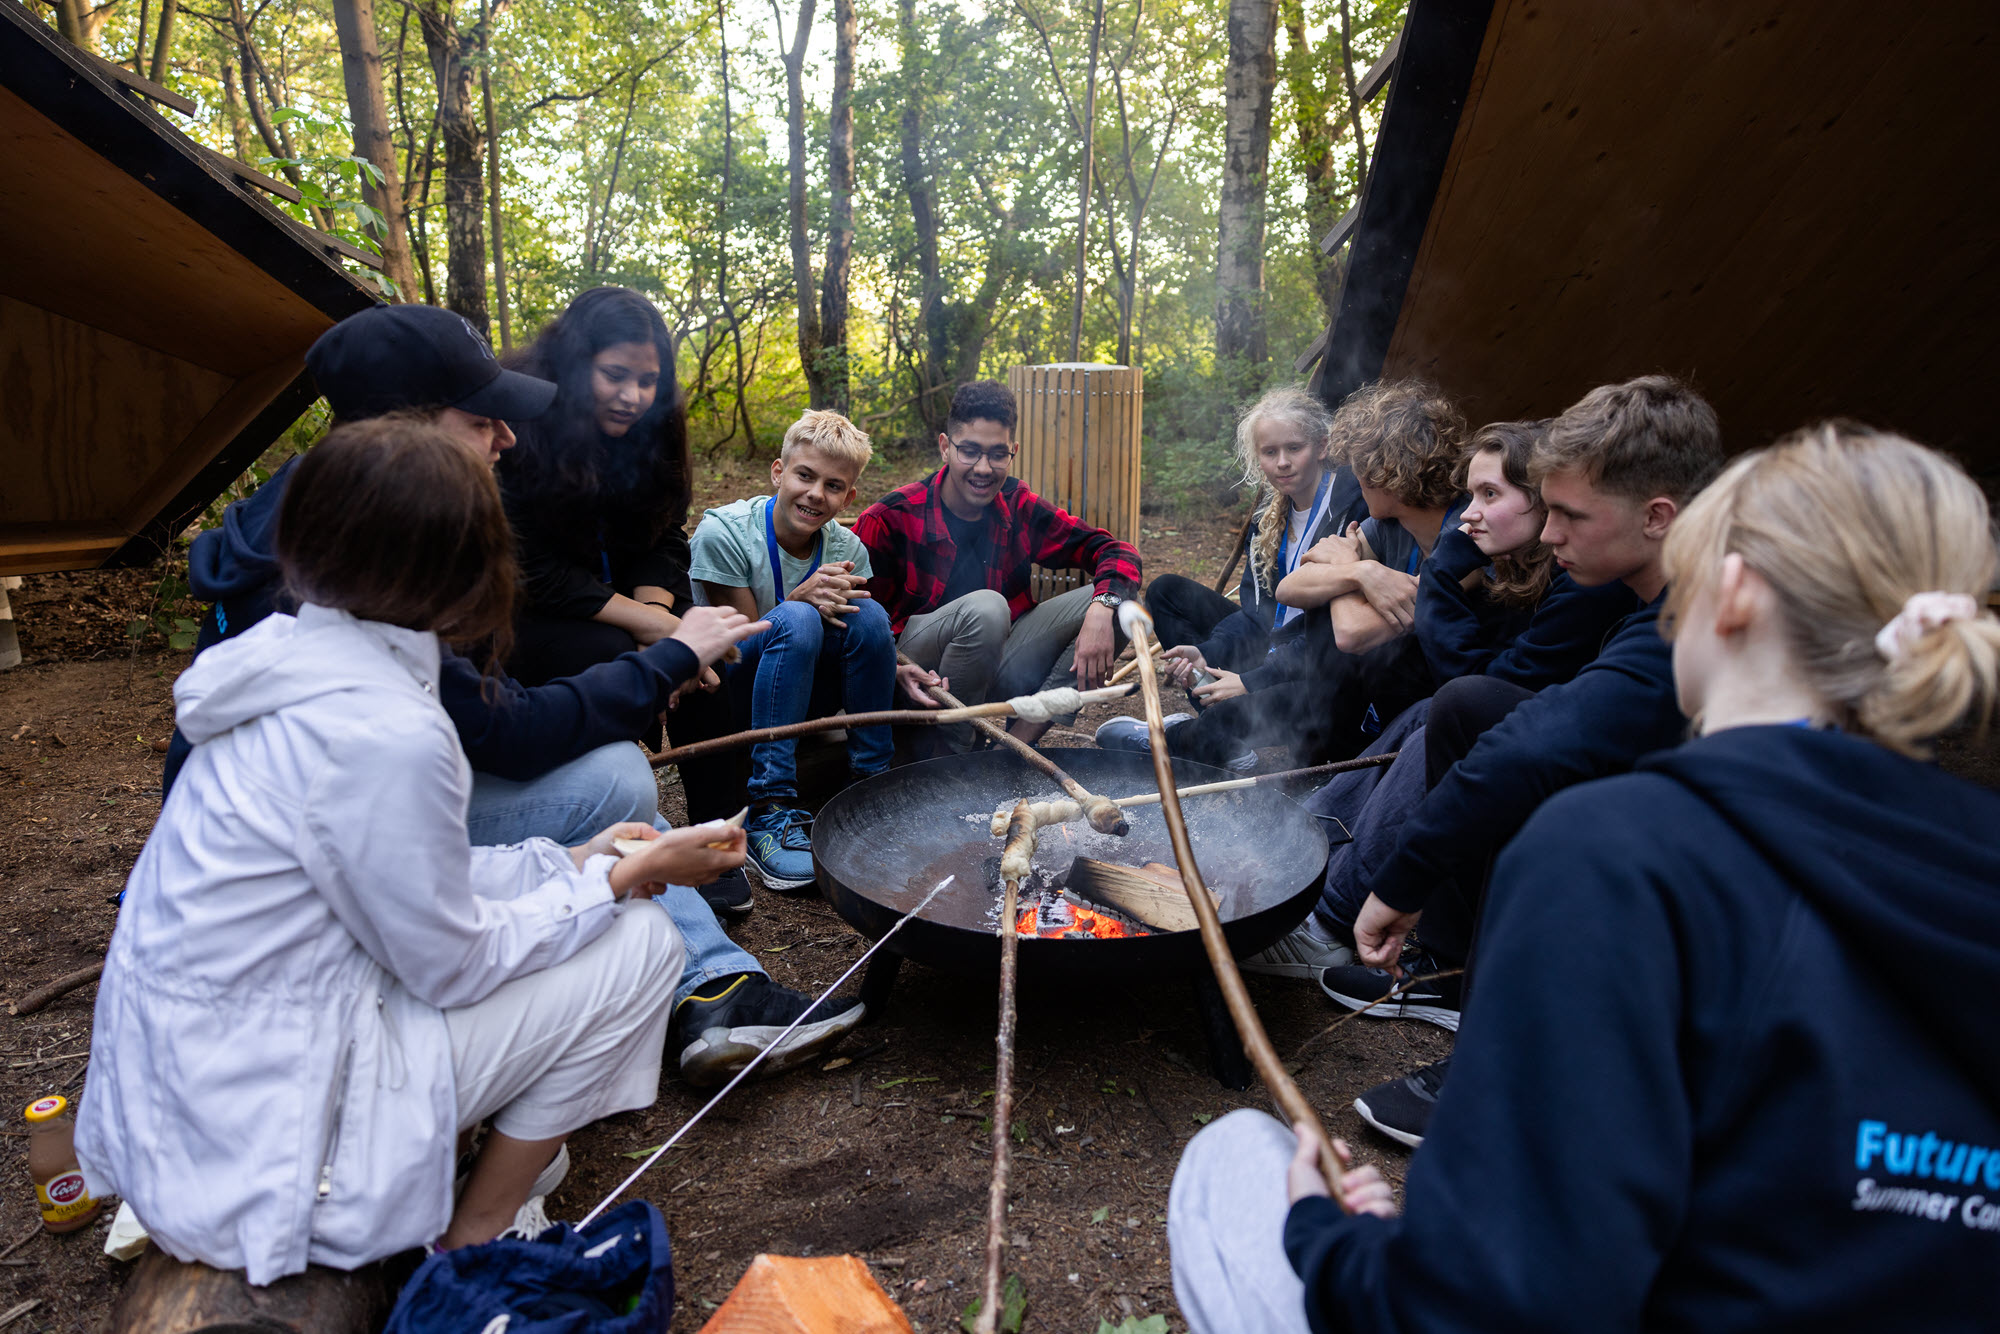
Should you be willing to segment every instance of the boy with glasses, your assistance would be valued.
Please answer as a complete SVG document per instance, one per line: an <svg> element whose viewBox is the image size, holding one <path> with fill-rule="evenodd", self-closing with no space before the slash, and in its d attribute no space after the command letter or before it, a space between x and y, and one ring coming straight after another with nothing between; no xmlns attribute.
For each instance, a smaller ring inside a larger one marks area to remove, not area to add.
<svg viewBox="0 0 2000 1334"><path fill-rule="evenodd" d="M898 670L904 691L928 703L919 687L944 681L967 704L1071 684L1086 690L1102 684L1120 647L1114 616L1118 604L1138 593L1142 569L1136 548L1103 530L1083 524L1008 475L1015 458L1016 403L1011 389L994 381L974 381L957 389L939 444L942 467L931 478L898 489L862 512L853 529L869 551L873 573L867 589L888 613L900 649L917 667ZM1090 570L1094 582L1037 605L1028 589L1032 567ZM949 752L963 752L971 741L969 724L936 729L936 742ZM1010 730L1032 744L1048 726L1016 720Z"/></svg>

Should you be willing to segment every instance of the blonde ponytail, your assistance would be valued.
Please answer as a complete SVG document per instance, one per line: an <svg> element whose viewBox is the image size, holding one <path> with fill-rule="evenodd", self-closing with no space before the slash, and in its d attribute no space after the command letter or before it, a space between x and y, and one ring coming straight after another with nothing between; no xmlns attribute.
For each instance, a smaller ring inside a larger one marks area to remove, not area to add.
<svg viewBox="0 0 2000 1334"><path fill-rule="evenodd" d="M1932 739L1971 716L1982 729L1990 722L2000 684L2000 622L1981 608L1997 567L1992 520L1983 494L1955 462L1902 437L1846 422L1831 422L1805 430L1735 461L1689 504L1668 534L1664 561L1672 584L1666 614L1677 619L1730 552L1762 575L1776 594L1799 669L1812 689L1841 712L1842 725L1905 754L1923 755ZM1942 594L1944 604L1922 601Z"/></svg>

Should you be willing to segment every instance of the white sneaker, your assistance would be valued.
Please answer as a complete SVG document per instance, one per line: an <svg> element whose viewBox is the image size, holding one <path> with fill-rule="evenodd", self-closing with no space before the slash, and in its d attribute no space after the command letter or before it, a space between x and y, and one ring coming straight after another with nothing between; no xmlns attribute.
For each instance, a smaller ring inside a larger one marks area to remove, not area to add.
<svg viewBox="0 0 2000 1334"><path fill-rule="evenodd" d="M1313 920L1309 915L1305 922L1265 950L1239 961L1239 968L1243 971L1315 981L1325 968L1351 964L1356 956L1353 949L1316 933L1313 928Z"/></svg>
<svg viewBox="0 0 2000 1334"><path fill-rule="evenodd" d="M544 1196L535 1193L519 1209L511 1226L500 1233L498 1239L518 1239L532 1241L555 1225L547 1217L544 1207Z"/></svg>
<svg viewBox="0 0 2000 1334"><path fill-rule="evenodd" d="M531 1197L544 1197L554 1192L564 1182L571 1163L566 1142L559 1146L557 1153L538 1176L531 1189Z"/></svg>

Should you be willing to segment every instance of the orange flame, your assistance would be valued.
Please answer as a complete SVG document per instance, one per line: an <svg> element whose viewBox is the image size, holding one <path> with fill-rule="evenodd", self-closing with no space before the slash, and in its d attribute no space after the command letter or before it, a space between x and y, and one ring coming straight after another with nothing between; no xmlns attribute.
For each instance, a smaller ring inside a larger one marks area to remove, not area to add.
<svg viewBox="0 0 2000 1334"><path fill-rule="evenodd" d="M1069 923L1057 923L1044 927L1039 926L1037 909L1032 906L1021 910L1015 925L1016 934L1024 937L1059 938L1070 936L1086 936L1102 939L1124 938L1150 933L1130 927L1116 918L1076 904L1069 904L1073 920Z"/></svg>

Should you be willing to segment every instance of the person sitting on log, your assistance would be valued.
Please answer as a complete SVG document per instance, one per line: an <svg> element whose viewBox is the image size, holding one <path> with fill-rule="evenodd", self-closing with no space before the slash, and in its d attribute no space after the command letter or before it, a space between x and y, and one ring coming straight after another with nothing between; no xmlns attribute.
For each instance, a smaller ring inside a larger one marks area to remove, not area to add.
<svg viewBox="0 0 2000 1334"><path fill-rule="evenodd" d="M132 871L100 983L75 1146L90 1190L124 1197L166 1252L267 1283L317 1262L346 1270L430 1242L456 1247L535 1227L537 1175L555 1170L566 1136L593 1119L652 1104L685 949L670 917L643 902L667 884L703 880L745 858L741 832L705 825L664 833L640 821L614 824L574 848L537 838L506 847L474 847L465 822L473 776L439 692L444 638L504 648L515 588L512 540L490 468L443 428L393 416L339 427L292 468L276 527L276 557L299 606L204 652L175 682L178 721L194 747ZM733 611L712 610L677 631L696 661L713 662L755 626ZM453 1204L455 1138L487 1117L495 1124ZM613 837L646 840L645 848L620 858Z"/></svg>
<svg viewBox="0 0 2000 1334"><path fill-rule="evenodd" d="M870 594L886 609L901 652L918 666L899 668L899 685L914 699L941 675L968 705L1061 687L1092 689L1103 684L1122 643L1114 609L1140 589L1141 567L1138 550L1104 530L1084 524L1008 475L1015 457L1016 400L1010 388L993 381L973 381L957 388L938 442L941 466L930 478L899 488L863 511L853 529L871 554ZM1029 588L1032 568L1088 570L1094 583L1036 604ZM969 723L926 729L922 744L962 753L972 741ZM1031 744L1057 719L1035 722L1016 718L1008 730Z"/></svg>
<svg viewBox="0 0 2000 1334"><path fill-rule="evenodd" d="M1466 994L1462 976L1403 982L1455 970L1469 962L1492 860L1543 802L1566 787L1629 771L1643 755L1678 744L1687 725L1676 702L1668 647L1658 629L1669 583L1662 553L1676 517L1715 473L1723 456L1715 411L1692 388L1669 377L1650 376L1594 389L1550 424L1531 469L1550 513L1542 537L1570 578L1587 587L1621 582L1645 605L1617 625L1594 660L1567 683L1536 692L1495 676L1471 676L1447 684L1433 697L1420 739L1407 740L1398 764L1421 764L1427 790L1406 812L1391 853L1356 877L1360 903L1322 898L1317 910L1337 927L1349 912L1358 961L1325 968L1319 984L1331 999L1374 1018L1413 1018L1456 1029ZM1450 1064L1448 1059L1369 1090L1356 1104L1364 1119L1404 1143L1418 1143ZM1404 951L1420 920L1421 940ZM1362 818L1376 818L1379 801Z"/></svg>
<svg viewBox="0 0 2000 1334"><path fill-rule="evenodd" d="M1470 497L1460 524L1443 529L1420 571L1413 632L1435 681L1447 682L1466 676L1489 676L1533 691L1568 681L1594 657L1610 630L1640 607L1635 595L1619 581L1584 588L1555 566L1555 553L1540 538L1548 513L1530 474L1533 455L1547 422L1491 423L1474 433L1461 466L1458 483ZM1392 852L1404 817L1426 791L1419 753L1429 701L1418 701L1393 719L1364 753L1379 754L1411 747L1410 760L1338 776L1304 802L1329 830L1349 834L1334 847L1321 897L1328 903L1278 943L1241 963L1245 970L1316 981L1326 968L1354 961L1347 926L1366 894L1356 892L1360 874Z"/></svg>
<svg viewBox="0 0 2000 1334"><path fill-rule="evenodd" d="M2000 981L2000 797L1926 762L1934 738L1994 711L2000 626L1981 606L1997 568L1987 503L1978 486L1945 456L1886 433L1836 422L1740 458L1674 522L1664 553L1674 686L1699 735L1618 775L1550 797L1498 859L1480 938L1478 1019L1461 1033L1451 1085L1409 1170L1401 1216L1372 1167L1346 1173L1336 1187L1356 1214L1337 1210L1305 1144L1259 1111L1232 1112L1194 1137L1171 1185L1168 1222L1176 1295L1195 1332L1268 1331L1968 1329L1989 1324L2000 1221L2000 1032L1976 997Z"/></svg>
<svg viewBox="0 0 2000 1334"><path fill-rule="evenodd" d="M1318 542L1367 516L1365 499L1352 472L1333 451L1333 413L1319 396L1301 385L1289 384L1269 388L1238 420L1233 440L1244 486L1259 488L1259 501L1243 543L1238 600L1234 602L1205 585L1177 573L1155 576L1144 595L1162 647L1182 650L1169 658L1242 674L1261 666L1270 654L1274 635L1289 637L1304 630L1301 612L1276 600L1276 586Z"/></svg>
<svg viewBox="0 0 2000 1334"><path fill-rule="evenodd" d="M444 645L438 693L474 772L466 827L475 845L501 847L539 836L569 847L611 823L639 821L664 829L655 774L638 745L671 701L695 682L702 669L688 645L673 635L544 685L528 687ZM488 466L515 442L504 412L531 419L556 397L552 383L502 368L469 323L450 311L419 305L378 306L343 320L314 343L306 361L337 422L356 422L392 412L411 413L448 431ZM754 957L729 939L717 916L751 911L752 893L739 867L697 888L674 884L658 896L687 946L687 962L676 999L674 1035L682 1076L699 1085L720 1084L803 1011L812 998L774 983ZM248 497L229 506L221 526L199 535L190 551L190 583L197 596L213 601L196 653L249 629L272 612L296 609L281 581L274 540L277 518L297 461L293 459ZM794 1031L763 1067L783 1070L806 1060L856 1026L865 1013L857 1002L841 998ZM187 747L170 752L162 789L169 794ZM490 415L435 404L468 403ZM683 770L693 808L697 783ZM733 815L740 803L708 814Z"/></svg>
<svg viewBox="0 0 2000 1334"><path fill-rule="evenodd" d="M773 494L707 510L694 533L690 571L699 599L767 622L770 628L743 642L741 660L723 670L737 728L774 728L837 712L871 712L890 708L896 681L895 648L887 614L864 587L872 574L868 549L835 518L851 502L873 451L867 435L839 412L811 409L788 429L771 471ZM767 888L792 891L815 883L808 814L797 807L796 740L762 741L751 749L749 862ZM856 780L887 770L892 752L890 728L883 725L849 730L847 743L849 773Z"/></svg>
<svg viewBox="0 0 2000 1334"><path fill-rule="evenodd" d="M1345 400L1333 416L1332 450L1353 470L1370 516L1318 541L1276 585L1276 601L1301 613L1273 634L1272 648L1261 663L1241 673L1209 664L1197 648L1182 647L1167 654L1169 679L1192 688L1200 713L1170 716L1167 739L1174 755L1243 772L1256 766L1259 747L1287 745L1299 765L1352 757L1380 727L1377 717L1392 717L1435 687L1420 647L1412 637L1342 649L1338 632L1351 619L1411 621L1421 562L1463 505L1456 477L1464 444L1464 422L1451 402L1425 381L1405 380L1365 386ZM1143 751L1150 744L1142 720L1118 718L1099 726L1096 739L1104 748ZM1197 672L1213 677L1207 684L1194 685Z"/></svg>

